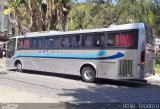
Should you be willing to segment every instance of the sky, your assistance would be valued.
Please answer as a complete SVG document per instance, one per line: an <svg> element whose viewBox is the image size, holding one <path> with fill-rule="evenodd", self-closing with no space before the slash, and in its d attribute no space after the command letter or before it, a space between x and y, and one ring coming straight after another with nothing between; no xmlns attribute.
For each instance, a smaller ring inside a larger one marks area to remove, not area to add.
<svg viewBox="0 0 160 109"><path fill-rule="evenodd" d="M78 2L85 2L87 0L78 0Z"/></svg>

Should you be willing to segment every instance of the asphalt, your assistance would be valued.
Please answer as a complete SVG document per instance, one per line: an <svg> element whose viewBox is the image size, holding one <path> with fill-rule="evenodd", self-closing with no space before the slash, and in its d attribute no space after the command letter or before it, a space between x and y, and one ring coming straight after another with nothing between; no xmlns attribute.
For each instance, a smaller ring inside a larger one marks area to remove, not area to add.
<svg viewBox="0 0 160 109"><path fill-rule="evenodd" d="M25 90L21 91L23 90L19 90L15 88L7 87L9 86L0 85L0 102L2 103L6 102L13 103L11 102L16 103L16 102L19 103L28 103L26 102L31 103L57 103L59 102L55 97L55 100L52 96L52 98L45 96L41 96L37 94L24 91ZM147 78L145 78L148 82L152 84L156 84L160 85L160 75L158 74L155 75ZM5 70L5 59L3 58L4 59L0 59L0 72L4 72Z"/></svg>
<svg viewBox="0 0 160 109"><path fill-rule="evenodd" d="M37 95L34 93L27 92L23 90L24 91L20 90L19 90L15 88L7 87L9 86L0 85L0 102L2 103L6 102L5 103L7 102L12 103L12 102L14 103L18 102L16 103L28 103L26 102L31 103L56 103L59 102L55 99L43 96L39 96L37 93ZM1 74L6 71L5 58L0 58L0 70Z"/></svg>

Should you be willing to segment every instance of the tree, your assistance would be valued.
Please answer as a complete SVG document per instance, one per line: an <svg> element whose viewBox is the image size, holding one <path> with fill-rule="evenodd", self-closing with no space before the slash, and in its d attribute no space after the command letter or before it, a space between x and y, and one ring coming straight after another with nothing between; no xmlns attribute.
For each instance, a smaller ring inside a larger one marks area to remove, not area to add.
<svg viewBox="0 0 160 109"><path fill-rule="evenodd" d="M107 27L114 23L115 22L117 17L115 8L111 5L105 4L106 3L99 5L100 4L95 4L91 10L91 13L90 13L93 18L93 27L96 28L100 28Z"/></svg>
<svg viewBox="0 0 160 109"><path fill-rule="evenodd" d="M61 30L65 31L66 30L66 26L67 22L68 14L71 8L69 3L70 3L71 0L34 0L10 0L9 2L14 10L13 16L16 20L18 23L19 32L17 33L21 34L20 31L22 25L27 24L27 26L30 30L31 31L44 31L54 29L54 30L57 29L57 25L58 23L61 24Z"/></svg>
<svg viewBox="0 0 160 109"><path fill-rule="evenodd" d="M74 30L77 29L75 30L79 29L77 30L81 29L85 29L89 28L91 21L90 14L89 9L90 11L90 5L88 5L81 3L83 4L76 4L72 6L72 9L69 15L68 25L69 25L68 29L70 30Z"/></svg>

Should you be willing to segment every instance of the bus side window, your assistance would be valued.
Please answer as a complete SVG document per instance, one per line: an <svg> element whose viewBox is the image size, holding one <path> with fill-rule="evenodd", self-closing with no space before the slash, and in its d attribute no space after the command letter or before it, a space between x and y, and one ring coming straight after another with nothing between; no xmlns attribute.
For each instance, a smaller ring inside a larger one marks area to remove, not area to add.
<svg viewBox="0 0 160 109"><path fill-rule="evenodd" d="M42 48L43 46L43 38L31 38L30 41L31 41L30 48Z"/></svg>
<svg viewBox="0 0 160 109"><path fill-rule="evenodd" d="M74 35L76 36L72 36L71 39L71 47L74 48L80 47L80 36L78 35Z"/></svg>
<svg viewBox="0 0 160 109"><path fill-rule="evenodd" d="M90 48L93 47L93 38L89 33L88 35L84 35L82 38L82 47Z"/></svg>
<svg viewBox="0 0 160 109"><path fill-rule="evenodd" d="M49 49L54 48L59 48L60 46L60 37L58 36L48 36L50 37L45 37L44 40L44 47L47 48L51 48Z"/></svg>
<svg viewBox="0 0 160 109"><path fill-rule="evenodd" d="M36 39L33 39L33 43L32 41L33 46L31 47L36 48L37 48L38 43Z"/></svg>
<svg viewBox="0 0 160 109"><path fill-rule="evenodd" d="M29 48L29 39L24 39L24 48Z"/></svg>
<svg viewBox="0 0 160 109"><path fill-rule="evenodd" d="M58 35L56 38L55 36L54 45L55 48L59 48L61 45L60 37Z"/></svg>
<svg viewBox="0 0 160 109"><path fill-rule="evenodd" d="M18 48L21 49L23 48L23 39L18 39Z"/></svg>
<svg viewBox="0 0 160 109"><path fill-rule="evenodd" d="M95 48L99 47L103 47L104 45L104 41L105 35L102 33L94 33L92 34L87 34L82 37L82 47L90 48L95 47Z"/></svg>
<svg viewBox="0 0 160 109"><path fill-rule="evenodd" d="M49 48L49 38L44 38L44 48Z"/></svg>
<svg viewBox="0 0 160 109"><path fill-rule="evenodd" d="M64 48L69 48L71 45L69 39L69 37L64 37L63 42L64 43L62 43Z"/></svg>
<svg viewBox="0 0 160 109"><path fill-rule="evenodd" d="M94 42L94 47L103 47L104 45L104 36L105 38L104 34L94 34L93 38Z"/></svg>
<svg viewBox="0 0 160 109"><path fill-rule="evenodd" d="M127 31L129 32L122 32L121 34L121 38L120 39L121 45L119 46L128 47L134 47L135 39L134 40L134 35L132 31Z"/></svg>
<svg viewBox="0 0 160 109"><path fill-rule="evenodd" d="M38 48L42 48L43 46L43 38L38 38Z"/></svg>
<svg viewBox="0 0 160 109"><path fill-rule="evenodd" d="M108 34L107 45L109 46L120 47L135 48L136 46L136 42L135 42L138 36L136 32L133 30L134 31L129 30L131 31L118 32L114 33L110 33Z"/></svg>
<svg viewBox="0 0 160 109"><path fill-rule="evenodd" d="M119 44L118 37L121 35L118 33L110 33L108 34L107 45L110 46L114 46ZM115 37L117 37L117 41L116 38Z"/></svg>

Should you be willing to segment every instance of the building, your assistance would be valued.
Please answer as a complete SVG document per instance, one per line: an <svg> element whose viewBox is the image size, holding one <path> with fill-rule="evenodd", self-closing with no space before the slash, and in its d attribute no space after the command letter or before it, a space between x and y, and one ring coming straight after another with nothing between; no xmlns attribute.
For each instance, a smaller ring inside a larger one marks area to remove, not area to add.
<svg viewBox="0 0 160 109"><path fill-rule="evenodd" d="M13 25L11 21L10 20L10 15L8 14L4 14L4 12L3 12L5 7L7 6L4 4L7 0L1 0L0 3L0 47L2 47L1 43L2 45L2 41L3 42L7 41L10 37L14 35L13 32L14 34L14 29L12 25Z"/></svg>

